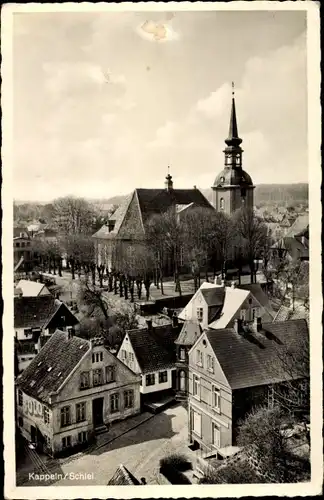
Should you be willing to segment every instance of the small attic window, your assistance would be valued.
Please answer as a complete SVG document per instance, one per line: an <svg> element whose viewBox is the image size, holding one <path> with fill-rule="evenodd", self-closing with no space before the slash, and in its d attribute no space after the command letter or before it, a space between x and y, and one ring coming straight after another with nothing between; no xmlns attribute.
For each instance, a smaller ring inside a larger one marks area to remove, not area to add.
<svg viewBox="0 0 324 500"><path fill-rule="evenodd" d="M80 351L84 346L83 344L79 346Z"/></svg>
<svg viewBox="0 0 324 500"><path fill-rule="evenodd" d="M223 177L220 178L220 183L224 183L225 182L225 178Z"/></svg>
<svg viewBox="0 0 324 500"><path fill-rule="evenodd" d="M207 340L203 339L202 343L205 347L207 345L206 341Z"/></svg>
<svg viewBox="0 0 324 500"><path fill-rule="evenodd" d="M57 377L61 376L62 372L60 371L57 376Z"/></svg>
<svg viewBox="0 0 324 500"><path fill-rule="evenodd" d="M47 370L47 372L50 372L51 371L53 367L49 367Z"/></svg>
<svg viewBox="0 0 324 500"><path fill-rule="evenodd" d="M35 384L36 383L35 380L32 380L30 383L30 387L33 387Z"/></svg>
<svg viewBox="0 0 324 500"><path fill-rule="evenodd" d="M42 362L43 361L40 361L37 366L39 366L37 367L41 366Z"/></svg>

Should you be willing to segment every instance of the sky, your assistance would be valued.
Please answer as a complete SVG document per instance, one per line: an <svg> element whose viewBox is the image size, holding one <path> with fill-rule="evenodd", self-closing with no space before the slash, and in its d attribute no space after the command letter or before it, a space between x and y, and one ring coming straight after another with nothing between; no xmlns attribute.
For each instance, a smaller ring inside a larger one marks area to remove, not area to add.
<svg viewBox="0 0 324 500"><path fill-rule="evenodd" d="M176 188L198 187L203 189L211 186L224 164L224 141L228 133L231 102L231 81L235 82L236 106L239 134L243 141L243 167L251 176L255 184L308 182L307 143L306 13L293 11L239 11L187 12L108 12L15 13L13 27L13 80L14 198L18 200L49 201L57 197L69 195L91 198L105 198L130 192L137 187L162 188L169 167Z"/></svg>

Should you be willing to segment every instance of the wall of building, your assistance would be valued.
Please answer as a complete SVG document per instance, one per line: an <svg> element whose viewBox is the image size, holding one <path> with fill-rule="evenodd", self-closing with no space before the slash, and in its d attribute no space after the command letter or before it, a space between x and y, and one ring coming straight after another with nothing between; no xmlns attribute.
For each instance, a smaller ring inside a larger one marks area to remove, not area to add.
<svg viewBox="0 0 324 500"><path fill-rule="evenodd" d="M146 375L148 375L149 374L142 375L141 392L143 395L161 391L167 390L172 388L172 372L176 371L175 367L174 369L160 370L160 371L152 372L152 375L154 372L155 376L155 383L156 384L147 386L146 383ZM159 381L159 372L163 372L162 371L167 371L167 382L161 383Z"/></svg>
<svg viewBox="0 0 324 500"><path fill-rule="evenodd" d="M124 338L120 348L118 352L117 357L119 359L135 373L140 374L141 370L135 355L135 353L132 346L128 335L126 334Z"/></svg>
<svg viewBox="0 0 324 500"><path fill-rule="evenodd" d="M203 319L200 323L203 329L207 328L208 326L208 306L200 290L198 290L197 295L192 298L187 307L188 307L188 318L184 318L182 319L198 320L197 313L198 308L202 308L203 310Z"/></svg>
<svg viewBox="0 0 324 500"><path fill-rule="evenodd" d="M198 442L201 446L214 449L212 433L212 423L216 424L220 431L220 448L231 445L232 443L232 392L212 349L204 334L203 334L189 353L189 402L188 409L190 417L192 409L201 415L201 429L200 436L193 431L192 426L192 421L190 421L189 432L189 440ZM220 394L220 409L213 408L212 399L213 386L219 390ZM198 396L194 395L193 386L193 381L194 375L199 377L200 383L200 390ZM207 355L214 357L214 372L207 371ZM203 361L202 366L197 365L197 349L203 353Z"/></svg>

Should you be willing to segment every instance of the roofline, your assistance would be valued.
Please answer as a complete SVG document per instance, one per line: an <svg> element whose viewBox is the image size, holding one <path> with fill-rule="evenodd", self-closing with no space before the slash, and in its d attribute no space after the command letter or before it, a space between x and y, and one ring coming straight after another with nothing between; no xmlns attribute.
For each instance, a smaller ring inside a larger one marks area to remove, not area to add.
<svg viewBox="0 0 324 500"><path fill-rule="evenodd" d="M119 353L126 337L131 331L136 331L139 329L133 329L125 332L123 339L121 343L118 351L116 355L116 358L119 359L118 356ZM143 369L140 364L137 358L136 353L132 344L130 337L128 337L134 354L134 356L141 371L141 374L142 374L143 373ZM119 360L122 364L128 368L132 373L135 373L124 363L120 360ZM136 374L136 375L140 375L140 374Z"/></svg>
<svg viewBox="0 0 324 500"><path fill-rule="evenodd" d="M142 228L145 235L145 229L143 219L142 213L139 201L137 189L136 188L134 193L136 197L138 208L140 215L140 219L142 227Z"/></svg>
<svg viewBox="0 0 324 500"><path fill-rule="evenodd" d="M218 359L216 354L209 340L207 335L207 331L206 330L202 332L202 333L190 350L188 352L188 356L190 355L193 350L196 346L197 343L202 339L203 335L204 335L208 344L215 356L216 360L225 379L229 387L231 388L231 386L224 372L221 364ZM188 362L189 371L190 370L190 366Z"/></svg>
<svg viewBox="0 0 324 500"><path fill-rule="evenodd" d="M88 342L88 348L87 350L82 357L62 383L55 392L54 390L52 394L57 394L61 391L64 386L69 380L75 372L76 370L84 359L89 353L89 352L91 349L91 345L89 341L85 339L81 339L84 340L87 344ZM59 331L61 332L61 330L56 330L53 335L55 335L56 332Z"/></svg>
<svg viewBox="0 0 324 500"><path fill-rule="evenodd" d="M124 341L124 338L117 353L114 357L119 363L123 365L123 367L127 367L126 368L132 375L136 377L140 380L141 376L141 375L136 373L132 370L124 363L118 358L118 355L122 345ZM103 346L106 351L109 352L110 355L112 355L109 351L105 346ZM134 354L137 361L136 355L133 349ZM125 339L127 332L124 337ZM138 364L140 367L139 363ZM133 346L131 347L133 348Z"/></svg>
<svg viewBox="0 0 324 500"><path fill-rule="evenodd" d="M46 327L53 318L55 315L59 310L59 309L62 305L65 306L66 310L67 308L68 310L77 321L77 323L80 323L78 319L76 317L64 302L60 302L62 303L58 304L58 307L47 322L48 323L44 323L43 328L47 328Z"/></svg>

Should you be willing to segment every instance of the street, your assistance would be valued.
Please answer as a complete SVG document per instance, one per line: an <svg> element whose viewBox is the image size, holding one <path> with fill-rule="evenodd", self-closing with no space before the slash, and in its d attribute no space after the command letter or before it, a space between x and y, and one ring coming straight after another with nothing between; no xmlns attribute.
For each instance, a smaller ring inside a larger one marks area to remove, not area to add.
<svg viewBox="0 0 324 500"><path fill-rule="evenodd" d="M125 434L109 444L79 457L75 460L60 465L59 470L52 471L58 480L51 481L51 485L60 486L101 485L106 485L120 464L128 468L132 474L139 479L145 477L147 484L159 484L159 460L169 454L175 452L185 454L190 458L194 459L194 454L187 446L187 412L184 407L178 405L167 409L141 425ZM40 481L28 481L29 486L41 486Z"/></svg>

